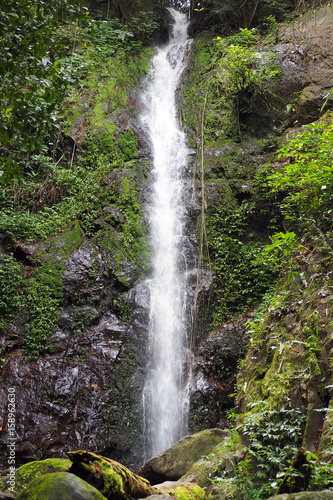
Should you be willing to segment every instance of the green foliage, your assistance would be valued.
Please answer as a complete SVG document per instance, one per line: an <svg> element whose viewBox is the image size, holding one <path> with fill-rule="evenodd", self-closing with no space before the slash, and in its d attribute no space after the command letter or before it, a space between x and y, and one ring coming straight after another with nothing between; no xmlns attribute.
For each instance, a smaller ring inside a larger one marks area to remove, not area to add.
<svg viewBox="0 0 333 500"><path fill-rule="evenodd" d="M66 17L67 22L72 14L77 22L82 19L80 2L68 4L65 0L56 0L51 2L23 0L19 2L13 1L0 11L0 72L2 76L0 83L0 138L1 148L0 155L1 181L6 182L22 173L25 158L42 147L46 137L56 130L58 104L62 101L69 79L59 66L58 55L66 50L65 41L56 36L56 30Z"/></svg>
<svg viewBox="0 0 333 500"><path fill-rule="evenodd" d="M35 175L20 185L14 185L10 188L3 188L3 197L7 196L8 200L13 192L16 197L20 191L20 206L16 207L13 201L7 201L0 213L0 233L11 236L12 241L23 239L30 242L38 238L44 239L63 228L72 221L79 219L87 235L92 235L95 231L94 221L101 211L101 204L107 200L100 195L101 188L100 184L101 180L112 168L109 163L111 159L116 157L116 146L112 139L108 138L106 134L102 132L101 137L97 134L87 138L85 147L81 152L79 159L73 165L71 169L52 163L47 177L48 181L43 192L46 199L51 197L52 186L62 186L62 190L52 207L45 207L35 213L34 208L42 195L41 185L37 185Z"/></svg>
<svg viewBox="0 0 333 500"><path fill-rule="evenodd" d="M128 130L119 134L118 139L118 143L120 148L123 155L124 160L127 161L134 159L138 157L138 151L137 153L138 146L137 137L135 133L134 133L132 129L128 129Z"/></svg>
<svg viewBox="0 0 333 500"><path fill-rule="evenodd" d="M154 12L147 11L143 11L139 13L139 17L132 17L129 21L129 26L133 33L135 38L141 42L142 46L150 42L151 42L152 36L160 27L156 19Z"/></svg>
<svg viewBox="0 0 333 500"><path fill-rule="evenodd" d="M239 121L239 116L241 112L245 110L245 97L250 95L252 98L259 95L264 98L265 94L269 93L269 84L275 81L281 73L274 63L273 56L269 56L268 60L263 60L258 53L253 52L247 48L248 38L248 33L243 43L236 45L229 45L224 41L220 43L222 51L222 56L219 61L221 69L221 79L225 94L226 101L232 99L234 108L237 118L239 135L241 133Z"/></svg>
<svg viewBox="0 0 333 500"><path fill-rule="evenodd" d="M312 471L310 480L309 489L311 491L320 491L328 489L333 489L333 464L329 463L321 462L318 458L314 453L307 453L307 458L312 467Z"/></svg>
<svg viewBox="0 0 333 500"><path fill-rule="evenodd" d="M275 293L268 291L262 298L260 305L251 319L246 324L248 334L252 345L259 342L261 346L264 342L264 337L265 327L264 322L268 312L278 317L284 316L290 305L290 291L282 290Z"/></svg>
<svg viewBox="0 0 333 500"><path fill-rule="evenodd" d="M271 0L260 0L259 15L259 22L265 23L269 17L273 17L279 22L290 22L293 20L294 16L295 2L292 0L281 0L278 2L271 2Z"/></svg>
<svg viewBox="0 0 333 500"><path fill-rule="evenodd" d="M322 231L330 231L333 226L333 214L332 210L333 166L332 152L333 142L333 124L315 123L304 127L296 136L291 137L288 141L279 151L279 157L283 162L280 168L267 177L268 186L277 194L281 193L285 195L282 205L282 210L286 218L295 223L296 229L315 232L317 227Z"/></svg>
<svg viewBox="0 0 333 500"><path fill-rule="evenodd" d="M228 136L241 135L240 115L244 112L248 112L251 107L251 101L259 96L262 98L264 103L268 94L271 94L270 86L280 77L281 72L275 63L273 54L268 54L264 57L259 53L254 51L249 47L256 44L259 39L259 35L256 29L250 30L246 28L239 30L241 31L227 38L216 37L215 41L218 57L217 66L219 69L218 73L214 75L215 85L219 82L222 106L230 113L230 119L234 121L235 131Z"/></svg>
<svg viewBox="0 0 333 500"><path fill-rule="evenodd" d="M253 28L252 29L244 28L245 29L240 29L239 33L237 33L228 37L228 41L229 45L234 45L238 46L249 47L257 44L260 38L260 35L257 29Z"/></svg>
<svg viewBox="0 0 333 500"><path fill-rule="evenodd" d="M227 139L234 139L238 140L241 132L241 115L251 111L251 105L259 96L264 104L271 93L271 86L280 76L281 72L274 60L274 55L264 55L253 51L247 46L258 41L258 33L254 30L245 29L228 38L217 37L213 40L206 35L196 40L192 50L191 63L191 76L182 90L183 98L186 103L183 108L183 119L188 127L199 132L198 128L200 123L204 122L204 143L206 147L220 147Z"/></svg>
<svg viewBox="0 0 333 500"><path fill-rule="evenodd" d="M61 277L64 265L60 262L48 261L50 262L44 262L38 266L32 275L25 284L25 302L27 318L25 342L25 350L31 359L37 359L39 355L45 346L45 342L50 334L55 328L57 324L57 317L59 309L63 296L63 285Z"/></svg>
<svg viewBox="0 0 333 500"><path fill-rule="evenodd" d="M67 257L82 243L82 231L77 222L73 228L68 228L63 234L63 239L62 244L59 248L55 247L58 240L53 240L47 253L41 252L36 259L36 266L32 274L24 283L24 295L21 300L26 311L27 321L25 328L25 351L31 359L37 359L45 347L45 343L49 335L57 326L59 310L63 301L63 286L62 275L65 267L63 261Z"/></svg>
<svg viewBox="0 0 333 500"><path fill-rule="evenodd" d="M243 499L256 499L264 498L276 494L279 484L288 470L290 474L290 465L302 441L306 417L298 409L283 407L278 411L267 410L264 402L260 401L247 406L250 413L239 430L249 439L248 457L239 464L238 470L236 470L237 480L242 485L239 497Z"/></svg>
<svg viewBox="0 0 333 500"><path fill-rule="evenodd" d="M94 21L87 30L98 57L104 58L125 53L136 52L151 40L151 36L160 27L154 19L153 13L147 12L141 12L139 18L132 17L127 25L117 19L108 19L101 21Z"/></svg>
<svg viewBox="0 0 333 500"><path fill-rule="evenodd" d="M288 266L289 269L287 281L289 283L293 281L298 276L298 272L293 271L294 267L293 256L302 246L298 242L295 232L286 232L288 233L279 232L271 236L272 243L265 246L260 257L263 263L269 261L275 271L281 271Z"/></svg>
<svg viewBox="0 0 333 500"><path fill-rule="evenodd" d="M119 49L126 50L132 50L131 38L133 38L133 33L127 30L125 26L120 23L117 19L109 19L97 22L90 27L91 41L98 55L102 58L109 57L115 55Z"/></svg>
<svg viewBox="0 0 333 500"><path fill-rule="evenodd" d="M146 265L147 253L146 243L147 233L142 221L142 216L141 207L138 198L138 190L130 179L125 176L122 180L122 189L123 191L119 198L118 205L120 210L124 217L125 221L121 228L122 242L126 250L129 257L133 259L134 262L139 263L144 266Z"/></svg>
<svg viewBox="0 0 333 500"><path fill-rule="evenodd" d="M24 239L27 241L32 241L38 238L44 239L49 235L60 229L67 222L54 209L46 208L37 214L29 213L28 211L20 209L14 209L13 206L0 211L0 231L3 235L7 235L11 237L12 241L16 241L19 239Z"/></svg>
<svg viewBox="0 0 333 500"><path fill-rule="evenodd" d="M50 2L24 0L23 2L11 2L7 8L0 13L1 36L0 47L1 51L0 66L2 77L0 84L0 166L1 182L6 183L35 171L33 157L39 154L41 150L54 153L54 134L58 133L60 126L59 109L64 99L69 100L67 93L69 89L71 98L77 99L78 95L73 89L73 83L82 90L84 76L95 81L90 83L95 95L96 85L105 93L106 85L100 81L109 57L117 55L113 66L123 67L123 81L116 83L114 78L109 78L114 72L108 68L107 76L110 81L109 95L102 95L103 104L93 110L101 115L94 119L100 127L103 116L102 108L106 100L112 101L115 110L118 101L126 106L126 86L136 84L140 74L132 75L133 70L139 73L138 64L133 64L133 57L129 55L135 53L147 43L158 26L152 13L146 12L131 20L130 27L117 20L94 21L85 16L79 0L69 3L65 0L57 0ZM142 65L146 63L147 57L142 56ZM45 142L49 142L49 147L45 148Z"/></svg>
<svg viewBox="0 0 333 500"><path fill-rule="evenodd" d="M228 317L243 313L260 299L266 291L275 284L274 269L273 263L268 260L263 261L261 257L264 246L258 242L247 240L248 218L251 214L254 207L245 202L238 208L228 208L219 205L207 218L207 229L209 250L218 281L223 290L218 295L214 323L216 327Z"/></svg>
<svg viewBox="0 0 333 500"><path fill-rule="evenodd" d="M13 255L9 254L0 256L0 328L3 328L8 322L14 318L15 310L21 303L21 288L22 280L21 271L22 267L21 264L16 261Z"/></svg>

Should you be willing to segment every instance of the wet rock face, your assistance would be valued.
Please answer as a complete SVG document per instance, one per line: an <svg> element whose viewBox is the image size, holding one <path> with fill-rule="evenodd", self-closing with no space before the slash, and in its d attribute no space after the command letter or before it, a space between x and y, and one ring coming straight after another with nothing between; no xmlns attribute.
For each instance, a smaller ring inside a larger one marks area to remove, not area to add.
<svg viewBox="0 0 333 500"><path fill-rule="evenodd" d="M13 340L3 344L8 354L2 370L2 385L0 391L0 427L7 429L8 388L15 387L16 411L16 465L35 459L50 457L66 458L66 451L82 448L101 452L105 455L119 459L135 468L141 453L140 445L141 421L138 395L142 389L142 378L137 361L143 358L144 341L138 341L139 335L130 325L119 317L119 302L126 304L126 286L118 281L118 277L114 274L112 257L102 253L95 245L85 244L78 248L65 260L63 276L65 307L60 311L57 329L50 335L40 358L32 362L24 353L24 325L19 317L12 329ZM6 467L6 454L7 434L0 435L1 466ZM131 268L133 280L135 269L133 265L125 262L123 268L117 267L117 273L126 272L126 268ZM29 251L32 259L38 250L30 245Z"/></svg>
<svg viewBox="0 0 333 500"><path fill-rule="evenodd" d="M17 457L19 462L47 456L65 457L66 451L81 448L96 450L103 449L103 453L121 458L129 452L133 456L134 450L130 451L131 443L130 437L133 427L137 428L139 417L130 410L135 395L140 392L140 378L136 376L135 358L132 351L135 343L135 335L125 327L121 329L115 317L104 315L101 321L102 329L90 329L82 335L63 334L56 353L40 359L35 363L27 363L26 357L20 354L8 360L3 371L3 386L1 390L1 413L6 415L6 387L16 387L17 409L16 413L18 438L17 445ZM59 337L59 331L53 337ZM127 360L132 357L131 363Z"/></svg>
<svg viewBox="0 0 333 500"><path fill-rule="evenodd" d="M192 367L193 373L190 388L190 430L194 432L211 427L225 427L227 423L226 416L226 411L234 405L232 397L235 387L238 360L244 356L246 351L246 338L244 334L244 319L238 319L232 323L224 324L218 332L212 333L210 337L203 342L199 350Z"/></svg>

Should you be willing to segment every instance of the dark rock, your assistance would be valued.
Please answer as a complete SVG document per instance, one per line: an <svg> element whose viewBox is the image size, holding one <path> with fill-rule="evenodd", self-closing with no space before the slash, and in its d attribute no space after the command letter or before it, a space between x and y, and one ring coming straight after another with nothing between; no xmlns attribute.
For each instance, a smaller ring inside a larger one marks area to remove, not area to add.
<svg viewBox="0 0 333 500"><path fill-rule="evenodd" d="M238 362L245 354L247 345L244 330L245 318L240 318L231 323L224 324L218 332L211 332L210 337L203 341L195 359L192 369L192 375L190 387L190 429L195 432L208 427L225 427L227 423L225 412L234 405L233 400L229 395L234 394Z"/></svg>
<svg viewBox="0 0 333 500"><path fill-rule="evenodd" d="M273 125L287 127L291 126L295 123L306 124L318 119L320 115L320 110L332 86L333 72L332 65L328 62L332 56L333 48L333 11L331 5L309 12L289 25L279 26L279 44L261 49L258 55L271 53L274 57L274 63L282 68L282 77L280 83L274 85L272 92L279 97L279 102L265 110L260 99L257 103L257 110L252 110L252 115L247 117L248 123L258 133L258 125L262 126L263 132ZM332 105L333 97L332 95L327 99L326 110ZM287 111L286 104L290 105Z"/></svg>
<svg viewBox="0 0 333 500"><path fill-rule="evenodd" d="M94 292L99 299L103 291L104 285L101 280L102 277L105 270L105 266L98 248L83 246L74 251L72 255L65 261L66 268L63 275L65 299L71 302L79 302L81 297Z"/></svg>
<svg viewBox="0 0 333 500"><path fill-rule="evenodd" d="M66 457L66 451L85 447L93 451L102 450L106 454L126 462L126 455L132 468L141 458L140 436L137 437L137 447L133 446L133 435L141 431L139 409L129 410L137 401L143 382L142 374L138 372L136 364L142 356L143 343L137 341L137 333L129 329L127 324L121 323L114 313L108 311L100 317L100 322L91 327L80 326L83 330L75 331L76 311L72 309L72 314L63 314L63 330L58 330L50 336L46 348L48 356L31 363L20 353L7 358L2 370L2 386L0 390L0 414L4 416L1 425L5 430L7 426L7 387L16 387L16 401L17 433L16 452L17 464L24 462L47 457ZM98 323L96 309L90 307L82 309L88 311ZM3 433L0 437L0 446L6 448L7 434Z"/></svg>

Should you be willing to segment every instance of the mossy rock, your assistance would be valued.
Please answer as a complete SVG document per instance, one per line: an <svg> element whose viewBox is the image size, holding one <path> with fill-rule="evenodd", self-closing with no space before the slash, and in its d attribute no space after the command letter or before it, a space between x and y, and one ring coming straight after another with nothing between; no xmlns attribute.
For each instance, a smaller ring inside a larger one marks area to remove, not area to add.
<svg viewBox="0 0 333 500"><path fill-rule="evenodd" d="M244 458L244 449L240 443L239 436L235 434L236 435L225 438L225 440L212 449L210 453L201 457L188 471L181 479L181 482L188 483L194 483L205 489L207 495L213 491L213 481L215 477L222 477L230 478L234 476L234 465Z"/></svg>
<svg viewBox="0 0 333 500"><path fill-rule="evenodd" d="M17 499L22 500L39 500L43 499L54 500L105 500L105 498L98 490L74 475L66 472L60 472L56 473L49 473L34 479L28 486L28 487L19 494Z"/></svg>
<svg viewBox="0 0 333 500"><path fill-rule="evenodd" d="M332 463L333 453L332 454L333 432L333 400L331 397L329 404L329 409L326 415L321 434L320 439L318 450L318 454L321 461L324 462Z"/></svg>
<svg viewBox="0 0 333 500"><path fill-rule="evenodd" d="M30 462L21 466L16 472L16 490L18 493L28 485L31 481L37 477L44 475L48 473L62 472L66 472L70 469L71 463L69 459L50 458L42 461L38 461Z"/></svg>
<svg viewBox="0 0 333 500"><path fill-rule="evenodd" d="M214 448L217 444L222 442L228 435L228 431L219 429L208 429L192 435L186 436L168 449L158 456L151 459L139 470L139 474L147 479L153 484L160 483L169 480L177 480L184 476L193 465L204 455L208 455Z"/></svg>
<svg viewBox="0 0 333 500"><path fill-rule="evenodd" d="M29 483L34 479L42 475L49 473L61 472L68 471L71 464L70 460L66 459L51 458L41 461L34 461L23 465L16 470L15 477L15 491L19 493L26 488ZM4 477L2 481L0 481L0 488L2 483L4 487L6 484L6 477Z"/></svg>
<svg viewBox="0 0 333 500"><path fill-rule="evenodd" d="M93 453L82 451L68 452L71 461L73 462L69 471L93 485L103 494L105 498L115 500L128 500L140 498L144 498L148 496L161 493L157 488L152 487L148 481L133 473L128 469L119 463L108 458L99 456Z"/></svg>
<svg viewBox="0 0 333 500"><path fill-rule="evenodd" d="M199 486L195 484L191 483L183 483L185 484L175 486L175 487L168 491L168 495L172 496L177 500L206 500L206 495L204 490Z"/></svg>
<svg viewBox="0 0 333 500"><path fill-rule="evenodd" d="M10 499L17 498L17 494L16 493L2 492L0 490L0 500L7 499L7 500ZM1 484L0 486L1 488Z"/></svg>
<svg viewBox="0 0 333 500"><path fill-rule="evenodd" d="M213 486L208 496L208 500L227 500L235 498L239 495L238 491L238 487L236 481L227 480L225 481L220 481Z"/></svg>

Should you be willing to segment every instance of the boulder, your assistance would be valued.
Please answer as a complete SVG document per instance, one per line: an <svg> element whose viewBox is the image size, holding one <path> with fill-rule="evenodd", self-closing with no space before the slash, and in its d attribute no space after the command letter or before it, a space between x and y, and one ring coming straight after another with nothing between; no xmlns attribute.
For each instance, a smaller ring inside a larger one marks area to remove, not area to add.
<svg viewBox="0 0 333 500"><path fill-rule="evenodd" d="M147 479L153 484L161 483L167 480L178 480L199 460L201 456L209 454L217 444L224 440L228 434L228 430L214 429L208 429L192 435L186 436L175 444L159 455L149 460L139 471L139 475Z"/></svg>
<svg viewBox="0 0 333 500"><path fill-rule="evenodd" d="M51 458L42 461L38 461L30 462L21 466L17 469L15 478L16 482L15 487L16 492L19 493L26 488L29 483L34 479L40 476L44 475L48 473L63 472L67 472L71 464L70 460L64 459Z"/></svg>
<svg viewBox="0 0 333 500"><path fill-rule="evenodd" d="M290 494L286 494L276 495L271 497L270 496L268 500L332 500L333 498L333 491L331 490L324 490L322 491L314 491L302 492Z"/></svg>
<svg viewBox="0 0 333 500"><path fill-rule="evenodd" d="M110 459L96 455L96 454L79 450L81 451L69 452L68 454L72 463L70 471L82 479L93 485L103 494L105 498L115 500L127 500L141 498L160 493L158 489L151 486L148 481L131 472L131 471L119 463Z"/></svg>
<svg viewBox="0 0 333 500"><path fill-rule="evenodd" d="M245 453L243 448L239 447L237 442L235 442L233 437L226 437L224 441L219 444L207 455L201 457L188 471L181 479L180 482L185 483L194 483L205 489L206 493L209 494L213 489L213 480L222 476L227 478L234 477L235 465L244 458ZM239 439L236 434L234 438ZM220 481L216 484L220 485Z"/></svg>
<svg viewBox="0 0 333 500"><path fill-rule="evenodd" d="M195 484L187 483L179 484L168 491L168 494L177 500L206 500L206 495L204 490L199 486Z"/></svg>
<svg viewBox="0 0 333 500"><path fill-rule="evenodd" d="M147 500L170 500L172 497L165 493L164 493L160 495L151 495L147 497L146 496Z"/></svg>
<svg viewBox="0 0 333 500"><path fill-rule="evenodd" d="M167 496L167 498L174 498L177 500L206 500L206 494L204 490L199 486L193 483L185 483L180 480L178 481L167 481L163 483L156 485L157 488L163 492L163 496ZM152 500L151 497L148 497Z"/></svg>
<svg viewBox="0 0 333 500"><path fill-rule="evenodd" d="M60 472L56 473L49 473L34 479L28 486L28 487L19 494L17 498L20 500L39 500L43 499L54 500L105 500L105 498L98 490L74 475L66 472Z"/></svg>

